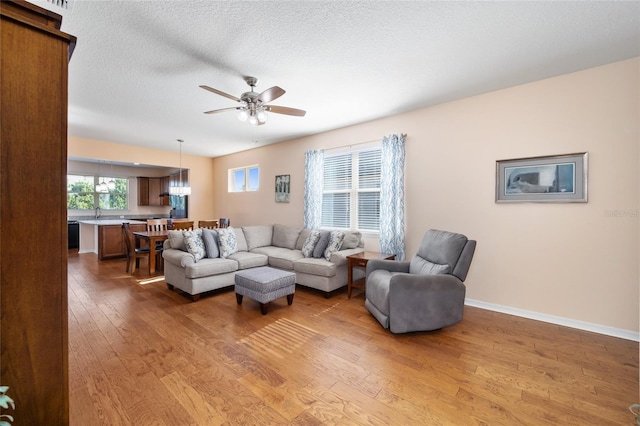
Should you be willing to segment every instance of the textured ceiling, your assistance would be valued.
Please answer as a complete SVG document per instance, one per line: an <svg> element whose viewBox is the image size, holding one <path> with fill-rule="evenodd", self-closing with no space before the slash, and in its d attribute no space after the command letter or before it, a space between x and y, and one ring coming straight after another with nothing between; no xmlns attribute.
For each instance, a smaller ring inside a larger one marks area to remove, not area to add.
<svg viewBox="0 0 640 426"><path fill-rule="evenodd" d="M311 134L621 60L640 55L640 2L534 2L264 1L75 1L67 11L41 0L32 2L63 15L62 30L79 38L69 68L69 135L177 151L177 138L184 139L183 152L214 157ZM288 92L272 103L307 110L305 118L271 114L266 125L255 127L237 120L235 111L205 116L204 111L239 105L233 101L201 89L198 85L207 85L238 97L249 88L241 78L245 75L258 77L258 92L277 84Z"/></svg>

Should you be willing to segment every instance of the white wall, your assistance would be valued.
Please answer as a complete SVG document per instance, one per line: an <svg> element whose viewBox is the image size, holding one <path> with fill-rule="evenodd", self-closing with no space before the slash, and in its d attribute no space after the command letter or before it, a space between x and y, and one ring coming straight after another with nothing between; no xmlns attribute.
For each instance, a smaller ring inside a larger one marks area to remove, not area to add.
<svg viewBox="0 0 640 426"><path fill-rule="evenodd" d="M330 132L214 159L214 216L229 216L235 225L285 223L301 226L303 210L304 152L309 149L330 148L368 141L393 133L407 133L406 198L407 256L414 254L424 232L431 228L460 232L479 242L467 282L467 297L476 301L634 332L638 332L639 290L639 125L640 117L639 58L625 61L465 99ZM581 152L589 152L589 202L569 204L495 204L495 161L503 159ZM227 192L226 177L228 168L260 164L261 190L255 193L231 194ZM290 174L292 179L290 204L274 203L273 180L277 174ZM368 248L376 249L375 242L368 241Z"/></svg>

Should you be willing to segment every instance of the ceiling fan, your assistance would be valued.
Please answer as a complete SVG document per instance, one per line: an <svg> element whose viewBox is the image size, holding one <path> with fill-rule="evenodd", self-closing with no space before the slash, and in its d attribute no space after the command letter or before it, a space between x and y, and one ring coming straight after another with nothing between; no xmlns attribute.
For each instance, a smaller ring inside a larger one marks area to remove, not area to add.
<svg viewBox="0 0 640 426"><path fill-rule="evenodd" d="M243 80L251 87L251 91L242 93L240 98L202 84L200 87L208 91L241 103L241 106L218 109L204 112L207 114L212 114L230 110L237 110L239 120L246 121L253 125L260 125L265 124L267 117L267 112L296 116L304 116L306 111L289 107L270 105L266 104L282 96L286 92L281 87L274 86L260 93L255 92L254 89L258 81L256 77L245 76Z"/></svg>

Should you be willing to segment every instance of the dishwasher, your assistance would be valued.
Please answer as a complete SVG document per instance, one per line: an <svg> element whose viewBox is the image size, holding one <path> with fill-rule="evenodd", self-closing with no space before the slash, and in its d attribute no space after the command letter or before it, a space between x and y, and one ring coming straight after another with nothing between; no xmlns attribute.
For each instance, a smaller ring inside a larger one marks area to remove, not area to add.
<svg viewBox="0 0 640 426"><path fill-rule="evenodd" d="M68 249L79 249L79 224L77 220L68 221Z"/></svg>

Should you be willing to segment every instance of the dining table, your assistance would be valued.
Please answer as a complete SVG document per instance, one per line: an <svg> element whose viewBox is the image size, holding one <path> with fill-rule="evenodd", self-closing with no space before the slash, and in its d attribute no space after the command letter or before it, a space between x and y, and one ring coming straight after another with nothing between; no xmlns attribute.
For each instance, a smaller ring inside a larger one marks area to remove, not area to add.
<svg viewBox="0 0 640 426"><path fill-rule="evenodd" d="M169 234L169 230L162 230L158 231L134 231L133 234L135 238L135 248L142 248L141 241L147 241L150 252L149 263L149 275L153 275L156 271L156 267L157 243L168 239Z"/></svg>

